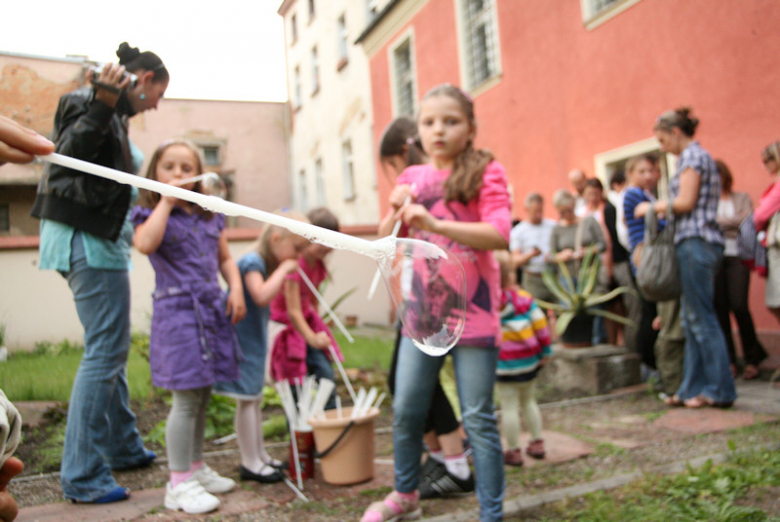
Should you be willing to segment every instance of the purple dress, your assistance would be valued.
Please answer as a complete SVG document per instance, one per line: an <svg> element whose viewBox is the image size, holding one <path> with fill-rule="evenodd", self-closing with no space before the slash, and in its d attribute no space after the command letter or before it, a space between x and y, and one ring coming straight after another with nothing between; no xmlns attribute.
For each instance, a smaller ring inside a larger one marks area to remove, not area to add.
<svg viewBox="0 0 780 522"><path fill-rule="evenodd" d="M223 293L218 283L218 247L220 235L225 225L225 217L221 214L188 213L176 206L169 217L163 239L157 250L148 256L155 271L156 288L153 294L153 311L150 341L150 361L153 385L172 390L181 390L210 386L219 381L228 381L238 379L238 365L241 355L234 329L225 313ZM144 223L153 209L135 206L130 217L135 227Z"/></svg>

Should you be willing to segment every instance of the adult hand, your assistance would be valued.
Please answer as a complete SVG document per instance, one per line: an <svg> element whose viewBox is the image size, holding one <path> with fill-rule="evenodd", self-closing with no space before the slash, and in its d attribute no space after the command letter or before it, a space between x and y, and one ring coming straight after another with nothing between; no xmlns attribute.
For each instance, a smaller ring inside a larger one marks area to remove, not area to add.
<svg viewBox="0 0 780 522"><path fill-rule="evenodd" d="M130 79L129 75L125 75L126 70L124 66L109 63L105 65L98 78L93 80L94 73L90 72L93 76L89 76L89 80L98 88L95 97L110 107L115 107L121 95L121 93L130 83Z"/></svg>
<svg viewBox="0 0 780 522"><path fill-rule="evenodd" d="M574 259L575 255L574 250L566 248L562 250L555 254L554 258L556 262L557 261L566 262Z"/></svg>
<svg viewBox="0 0 780 522"><path fill-rule="evenodd" d="M34 155L47 155L53 152L55 147L53 143L36 132L21 125L15 121L4 116L0 116L0 166L6 162L17 163L28 163L34 160Z"/></svg>
<svg viewBox="0 0 780 522"><path fill-rule="evenodd" d="M18 513L18 507L14 498L6 491L6 487L12 478L22 471L24 466L21 460L11 456L4 464L0 471L0 522L9 522L14 520Z"/></svg>

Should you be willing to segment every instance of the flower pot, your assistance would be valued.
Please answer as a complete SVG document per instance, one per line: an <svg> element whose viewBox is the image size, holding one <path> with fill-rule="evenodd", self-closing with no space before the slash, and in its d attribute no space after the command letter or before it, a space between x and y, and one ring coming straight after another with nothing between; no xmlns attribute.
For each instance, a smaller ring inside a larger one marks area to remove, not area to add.
<svg viewBox="0 0 780 522"><path fill-rule="evenodd" d="M580 348L592 346L594 316L587 314L579 314L574 317L561 336L561 342L563 347L568 348Z"/></svg>

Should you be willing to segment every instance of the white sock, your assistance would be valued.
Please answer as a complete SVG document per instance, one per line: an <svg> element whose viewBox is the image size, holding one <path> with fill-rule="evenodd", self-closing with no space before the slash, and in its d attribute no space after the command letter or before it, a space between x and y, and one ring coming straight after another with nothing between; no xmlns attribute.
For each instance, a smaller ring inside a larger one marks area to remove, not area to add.
<svg viewBox="0 0 780 522"><path fill-rule="evenodd" d="M439 450L440 451L429 451L429 456L435 460L441 463L445 463L445 455L444 457L443 451Z"/></svg>
<svg viewBox="0 0 780 522"><path fill-rule="evenodd" d="M454 456L447 456L445 460L445 465L448 472L459 479L464 480L468 478L471 474L467 458L462 454Z"/></svg>

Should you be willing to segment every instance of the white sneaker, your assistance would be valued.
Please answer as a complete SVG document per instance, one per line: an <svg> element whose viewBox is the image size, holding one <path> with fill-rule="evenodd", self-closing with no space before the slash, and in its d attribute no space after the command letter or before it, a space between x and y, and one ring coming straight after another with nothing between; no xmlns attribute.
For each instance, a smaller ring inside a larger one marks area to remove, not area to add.
<svg viewBox="0 0 780 522"><path fill-rule="evenodd" d="M204 463L201 468L194 472L193 476L208 493L216 494L229 492L234 489L236 485L235 481L229 478L221 476L207 465Z"/></svg>
<svg viewBox="0 0 780 522"><path fill-rule="evenodd" d="M167 482L166 492L164 503L165 507L172 510L182 510L187 513L192 514L198 514L210 512L216 509L220 505L220 500L206 491L202 485L193 477L192 477L172 488L171 483Z"/></svg>

